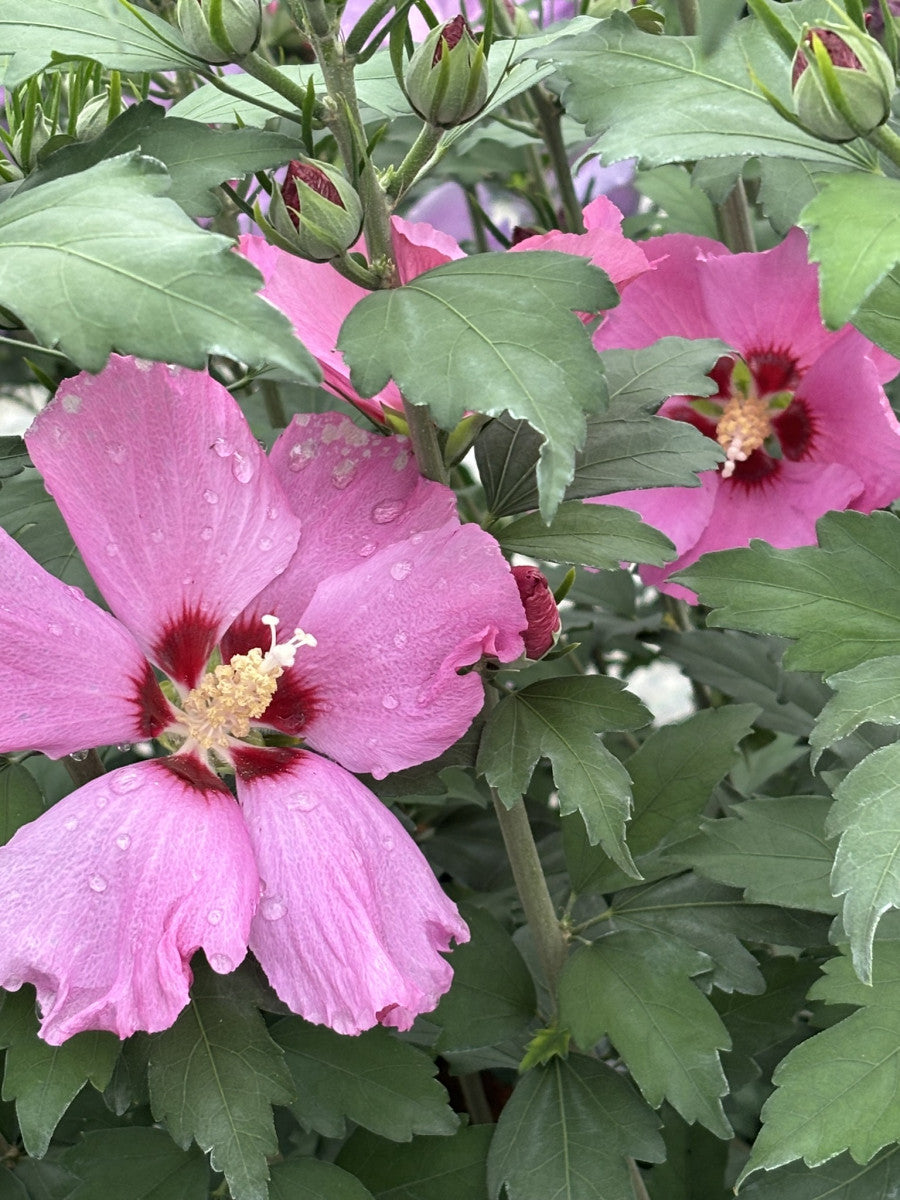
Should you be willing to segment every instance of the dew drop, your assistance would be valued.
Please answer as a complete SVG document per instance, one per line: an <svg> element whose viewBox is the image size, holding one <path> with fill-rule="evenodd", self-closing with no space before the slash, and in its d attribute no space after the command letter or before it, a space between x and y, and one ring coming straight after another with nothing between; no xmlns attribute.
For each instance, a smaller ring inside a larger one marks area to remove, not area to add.
<svg viewBox="0 0 900 1200"><path fill-rule="evenodd" d="M119 550L118 546L115 542L111 541L106 544L105 548L107 556L113 557L119 554Z"/></svg>
<svg viewBox="0 0 900 1200"><path fill-rule="evenodd" d="M226 955L219 953L215 953L209 959L209 963L213 970L220 974L226 974L231 972L234 968L232 961Z"/></svg>
<svg viewBox="0 0 900 1200"><path fill-rule="evenodd" d="M89 880L89 888L96 893L103 893L107 888L107 882L105 878L98 874L93 874Z"/></svg>
<svg viewBox="0 0 900 1200"><path fill-rule="evenodd" d="M389 524L396 520L402 512L405 506L405 502L401 500L383 500L372 507L371 514L372 520L377 524Z"/></svg>
<svg viewBox="0 0 900 1200"><path fill-rule="evenodd" d="M159 544L163 542L164 538L164 530L157 528L150 531L150 538L154 543Z"/></svg>
<svg viewBox="0 0 900 1200"><path fill-rule="evenodd" d="M273 544L272 539L265 537L259 540L258 547L262 551L267 551L271 549Z"/></svg>
<svg viewBox="0 0 900 1200"><path fill-rule="evenodd" d="M267 518L270 520L276 520L279 514L277 508L271 505L267 510Z"/></svg>
<svg viewBox="0 0 900 1200"><path fill-rule="evenodd" d="M78 602L83 602L86 598L82 589L74 585L67 585L67 589L72 598Z"/></svg>
<svg viewBox="0 0 900 1200"><path fill-rule="evenodd" d="M204 541L209 541L212 539L214 531L211 526L204 526L200 532L200 538Z"/></svg>
<svg viewBox="0 0 900 1200"><path fill-rule="evenodd" d="M390 574L393 579L397 581L401 581L407 578L412 569L412 564L407 561L398 561L391 566L390 570Z"/></svg>
<svg viewBox="0 0 900 1200"><path fill-rule="evenodd" d="M104 794L100 794L96 799L96 807L102 810L107 806L108 802L108 797Z"/></svg>
<svg viewBox="0 0 900 1200"><path fill-rule="evenodd" d="M85 761L90 751L86 749L84 750L80 750L70 753L69 758L76 762L80 762Z"/></svg>
<svg viewBox="0 0 900 1200"><path fill-rule="evenodd" d="M134 768L125 768L113 773L110 777L110 783L112 790L118 794L122 795L130 793L139 786L141 778L141 772Z"/></svg>
<svg viewBox="0 0 900 1200"><path fill-rule="evenodd" d="M77 828L78 820L76 817L69 817L64 822L64 827L67 831L72 832Z"/></svg>
<svg viewBox="0 0 900 1200"><path fill-rule="evenodd" d="M288 909L282 897L277 896L267 897L262 900L260 907L261 914L264 919L270 921L276 921L282 918Z"/></svg>
<svg viewBox="0 0 900 1200"><path fill-rule="evenodd" d="M207 921L213 925L218 925L222 919L223 914L221 910L217 909L211 909L207 915Z"/></svg>
<svg viewBox="0 0 900 1200"><path fill-rule="evenodd" d="M63 630L60 625L55 623L51 623L48 627L48 631L52 636L57 637L62 636Z"/></svg>
<svg viewBox="0 0 900 1200"><path fill-rule="evenodd" d="M400 648L406 645L408 641L408 636L404 631L399 631L394 635L393 642L396 647Z"/></svg>
<svg viewBox="0 0 900 1200"><path fill-rule="evenodd" d="M339 490L343 490L351 483L356 471L356 464L355 460L347 459L337 465L333 470L331 476L332 485Z"/></svg>
<svg viewBox="0 0 900 1200"><path fill-rule="evenodd" d="M82 398L78 395L74 393L68 393L62 399L62 407L66 413L74 414L78 412L82 404Z"/></svg>
<svg viewBox="0 0 900 1200"><path fill-rule="evenodd" d="M206 489L203 493L203 498L207 503L212 505L218 503L219 496L214 490Z"/></svg>
<svg viewBox="0 0 900 1200"><path fill-rule="evenodd" d="M393 460L392 467L395 472L403 471L409 463L411 457L408 451L400 451Z"/></svg>
<svg viewBox="0 0 900 1200"><path fill-rule="evenodd" d="M124 742L116 744L116 750L122 753L126 753L132 749L131 743Z"/></svg>
<svg viewBox="0 0 900 1200"><path fill-rule="evenodd" d="M115 464L121 464L125 459L127 451L125 446L120 443L109 443L106 448L107 457Z"/></svg>
<svg viewBox="0 0 900 1200"><path fill-rule="evenodd" d="M398 702L397 698L389 694L387 694L382 697L382 704L385 709L390 710L395 710L398 706Z"/></svg>
<svg viewBox="0 0 900 1200"><path fill-rule="evenodd" d="M115 840L115 844L120 850L125 851L131 846L131 837L127 834L124 833L117 836Z"/></svg>
<svg viewBox="0 0 900 1200"><path fill-rule="evenodd" d="M233 452L232 472L236 480L241 483L246 483L253 477L254 471L254 466L250 459L243 455L237 451Z"/></svg>
<svg viewBox="0 0 900 1200"><path fill-rule="evenodd" d="M300 427L306 427L311 421L311 413L300 413L294 415L293 420L294 424Z"/></svg>
<svg viewBox="0 0 900 1200"><path fill-rule="evenodd" d="M308 812L314 810L317 806L318 802L317 798L304 793L297 793L292 797L291 806L301 811Z"/></svg>
<svg viewBox="0 0 900 1200"><path fill-rule="evenodd" d="M359 548L359 555L364 558L370 557L375 551L377 547L374 542L366 542Z"/></svg>
<svg viewBox="0 0 900 1200"><path fill-rule="evenodd" d="M382 839L382 845L386 851L391 851L394 847L394 838L389 835L385 835Z"/></svg>
<svg viewBox="0 0 900 1200"><path fill-rule="evenodd" d="M221 458L225 458L229 457L235 453L235 447L223 437L217 437L213 442L212 447L216 454Z"/></svg>

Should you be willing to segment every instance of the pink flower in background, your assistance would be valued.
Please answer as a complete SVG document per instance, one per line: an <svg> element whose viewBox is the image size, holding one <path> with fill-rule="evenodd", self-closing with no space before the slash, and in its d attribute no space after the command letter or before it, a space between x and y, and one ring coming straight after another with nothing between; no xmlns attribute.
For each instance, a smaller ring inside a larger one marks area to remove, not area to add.
<svg viewBox="0 0 900 1200"><path fill-rule="evenodd" d="M239 249L261 272L266 282L260 293L290 318L300 339L322 366L325 387L360 408L375 421L381 421L382 406L402 410L402 396L393 381L373 398L361 398L351 386L349 369L335 346L341 326L352 308L370 293L338 274L330 264L316 264L291 255L257 237L246 235L240 239ZM605 271L620 289L648 268L648 259L639 246L625 238L621 231L621 213L602 195L584 208L585 234L549 233L528 238L510 251L553 249L583 256ZM392 220L394 251L400 282L404 284L421 273L465 255L455 240L424 223L413 224L394 216Z"/></svg>
<svg viewBox="0 0 900 1200"><path fill-rule="evenodd" d="M452 492L419 476L404 440L368 434L338 414L296 417L266 458L230 395L205 374L115 357L100 375L68 379L28 434L29 448L114 616L44 571L5 533L0 534L0 649L5 684L0 701L0 751L38 749L55 758L92 746L157 737L183 739L174 754L114 770L64 798L0 849L0 987L36 986L45 1040L57 1044L83 1029L110 1029L120 1036L169 1027L188 999L191 955L202 948L215 971L231 972L251 947L284 1003L306 1018L352 1034L379 1022L405 1029L449 987L452 969L440 954L468 932L402 825L349 771L383 775L438 755L462 735L483 702L479 675L457 673L486 654L507 662L522 654L523 612L514 579L491 537L457 520ZM311 750L247 742L253 727L271 727L306 741ZM234 769L238 801L218 776L216 766ZM164 695L152 666L167 672L173 686ZM222 665L205 670L217 645Z"/></svg>
<svg viewBox="0 0 900 1200"><path fill-rule="evenodd" d="M900 495L900 428L881 385L897 372L897 362L849 326L829 333L819 320L817 268L808 263L806 237L796 229L778 247L763 253L732 254L718 242L677 233L644 242L655 268L633 283L593 337L596 349L644 347L665 336L721 338L735 353L721 358L711 375L719 389L709 400L673 395L659 409L662 416L689 422L722 446L727 460L718 470L701 473L698 488L647 489L605 496L602 501L631 508L670 537L678 557L664 568L642 567L642 578L672 594L693 600L693 594L667 577L710 551L745 546L755 537L782 548L815 543L815 523L827 510L848 508L868 513Z"/></svg>

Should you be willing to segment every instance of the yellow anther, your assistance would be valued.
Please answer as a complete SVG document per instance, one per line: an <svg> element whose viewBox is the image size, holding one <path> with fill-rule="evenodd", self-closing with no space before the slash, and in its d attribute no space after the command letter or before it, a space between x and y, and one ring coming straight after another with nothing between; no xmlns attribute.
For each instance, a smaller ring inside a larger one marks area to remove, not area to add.
<svg viewBox="0 0 900 1200"><path fill-rule="evenodd" d="M726 403L716 427L716 439L725 451L727 460L722 471L723 478L729 478L733 473L738 462L746 461L751 453L762 446L772 431L768 403L753 393L749 395L733 394Z"/></svg>

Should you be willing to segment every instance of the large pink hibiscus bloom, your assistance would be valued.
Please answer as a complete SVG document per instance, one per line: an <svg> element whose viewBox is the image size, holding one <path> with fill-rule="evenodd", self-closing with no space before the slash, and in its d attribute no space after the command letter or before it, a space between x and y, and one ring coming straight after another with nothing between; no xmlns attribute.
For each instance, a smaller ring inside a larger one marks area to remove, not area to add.
<svg viewBox="0 0 900 1200"><path fill-rule="evenodd" d="M524 617L515 582L494 541L475 526L460 526L450 490L420 478L403 440L367 434L341 415L297 416L266 458L229 393L204 374L114 357L101 375L68 379L27 436L29 448L114 616L44 571L5 533L0 534L0 751L38 749L55 758L93 746L169 736L176 753L114 770L64 798L0 849L0 987L36 986L46 1041L56 1044L84 1029L109 1029L121 1036L168 1027L187 1001L191 956L202 947L214 971L231 972L251 947L283 1002L308 1019L351 1034L380 1022L405 1029L448 988L452 969L440 955L468 932L402 825L349 771L369 771L378 777L438 755L464 732L482 703L480 677L457 672L488 654L507 662L521 654ZM257 731L264 726L295 736L299 743L267 747ZM230 768L235 774L237 802L219 773ZM170 676L165 694L153 666ZM222 665L205 670L218 646Z"/></svg>
<svg viewBox="0 0 900 1200"><path fill-rule="evenodd" d="M262 237L246 235L240 239L239 249L262 273L266 282L261 294L290 318L300 339L321 364L326 388L360 408L375 421L382 421L382 406L402 411L402 396L393 381L373 398L362 398L350 385L350 371L336 345L340 328L353 307L370 293L338 274L330 264L308 262L267 243ZM602 195L587 205L584 211L585 234L549 233L528 238L509 251L552 250L580 255L606 271L619 289L648 269L648 260L642 249L621 233L622 213ZM405 284L423 272L465 256L456 240L425 223L411 223L393 216L393 245L400 283Z"/></svg>
<svg viewBox="0 0 900 1200"><path fill-rule="evenodd" d="M667 577L710 551L745 546L755 537L782 548L815 543L815 522L828 510L849 508L868 513L900 496L900 430L881 384L896 373L898 363L849 326L832 333L823 328L819 314L817 269L807 261L806 237L796 229L778 247L763 253L731 254L723 244L678 233L644 243L655 267L628 287L620 306L611 312L593 337L596 349L644 347L665 336L721 338L735 352L721 359L712 373L719 390L709 400L673 395L661 407L660 415L690 423L721 445L728 460L717 469L700 474L700 488L643 489L605 496L602 501L631 508L671 538L678 556L664 568L642 567L643 579L674 595L693 600L693 594Z"/></svg>

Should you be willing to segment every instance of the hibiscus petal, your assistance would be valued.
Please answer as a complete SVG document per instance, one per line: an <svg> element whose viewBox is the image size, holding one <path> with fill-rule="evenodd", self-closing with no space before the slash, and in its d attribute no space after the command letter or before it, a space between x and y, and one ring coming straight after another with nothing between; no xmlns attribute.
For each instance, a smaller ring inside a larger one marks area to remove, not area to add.
<svg viewBox="0 0 900 1200"><path fill-rule="evenodd" d="M455 520L436 530L426 531L378 552L355 568L322 581L300 623L319 640L316 647L302 650L293 669L316 694L318 704L303 733L312 745L351 770L371 772L377 777L436 757L462 736L483 705L482 683L477 673L458 675L457 671L489 654L506 663L523 654L521 633L527 624L515 581L494 540L475 525L459 526Z"/></svg>
<svg viewBox="0 0 900 1200"><path fill-rule="evenodd" d="M586 233L576 234L556 231L527 238L512 247L512 251L531 250L553 250L585 257L594 265L604 270L617 287L621 288L649 269L650 265L646 255L639 245L624 236L621 229L622 215L615 205L604 196L599 196L584 209Z"/></svg>
<svg viewBox="0 0 900 1200"><path fill-rule="evenodd" d="M354 425L344 414L298 414L274 445L269 460L294 510L305 521L301 541L289 567L254 602L247 620L255 625L263 613L276 613L291 629L299 620L320 580L356 565L386 546L424 530L442 525L456 512L455 498L450 488L422 479L406 439L371 434Z"/></svg>
<svg viewBox="0 0 900 1200"><path fill-rule="evenodd" d="M393 381L374 397L364 399L351 387L349 370L341 353L335 349L341 326L354 305L370 293L341 276L328 263L311 263L289 254L265 242L261 237L246 235L239 240L238 250L263 274L265 282L260 294L289 318L298 336L322 368L324 386L338 396L351 402L378 422L382 421L382 404L395 409L402 409L402 397Z"/></svg>
<svg viewBox="0 0 900 1200"><path fill-rule="evenodd" d="M222 632L247 603L291 560L300 527L234 399L206 374L114 356L97 377L84 373L62 383L54 401L37 419L26 439L33 458L53 493L92 574L114 613L127 625L150 658L186 687L194 686Z"/></svg>
<svg viewBox="0 0 900 1200"><path fill-rule="evenodd" d="M805 403L812 421L812 437L805 460L817 462L837 462L851 468L863 482L863 489L849 507L865 512L890 503L900 494L900 425L880 384L878 367L862 352L858 338L841 338L822 355L801 382L796 394L798 401Z"/></svg>
<svg viewBox="0 0 900 1200"><path fill-rule="evenodd" d="M417 1014L432 1010L451 983L452 969L441 956L452 940L468 941L468 931L450 900L445 896L420 851L398 821L372 793L339 766L304 752L247 748L235 753L239 795L265 890L250 931L250 946L279 996L295 1013L346 1034L356 1034L380 1022L408 1030Z"/></svg>
<svg viewBox="0 0 900 1200"><path fill-rule="evenodd" d="M85 597L80 589L64 584L42 568L4 531L0 530L0 639L3 685L0 689L0 753L35 749L55 758L90 747L155 737L174 716L157 683L149 664L125 627Z"/></svg>
<svg viewBox="0 0 900 1200"><path fill-rule="evenodd" d="M454 238L425 222L410 222L396 216L391 218L394 255L401 284L406 284L421 273L465 256L464 252Z"/></svg>
<svg viewBox="0 0 900 1200"><path fill-rule="evenodd" d="M122 768L80 788L17 833L0 852L0 986L14 991L24 982L34 983L43 1014L42 1037L55 1045L86 1029L107 1029L124 1038L137 1030L153 1032L169 1027L188 1000L191 956L201 947L217 972L232 971L244 957L250 924L259 894L259 881L240 811L227 789L204 768L174 759L156 760Z"/></svg>

